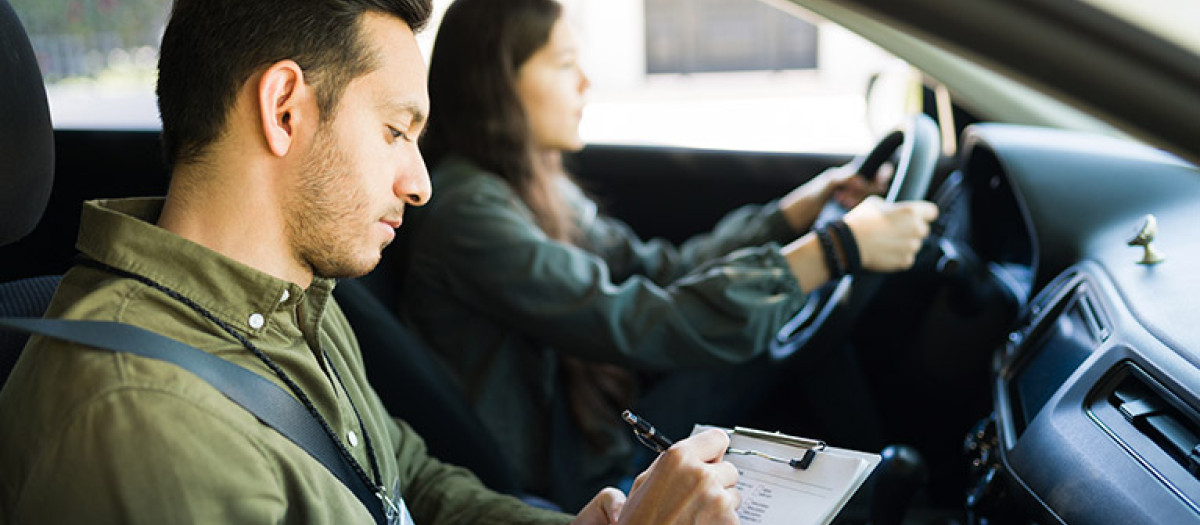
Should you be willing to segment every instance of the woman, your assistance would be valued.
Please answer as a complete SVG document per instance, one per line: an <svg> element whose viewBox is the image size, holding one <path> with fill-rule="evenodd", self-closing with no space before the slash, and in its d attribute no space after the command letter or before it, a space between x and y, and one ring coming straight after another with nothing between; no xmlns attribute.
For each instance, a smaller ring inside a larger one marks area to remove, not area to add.
<svg viewBox="0 0 1200 525"><path fill-rule="evenodd" d="M431 119L422 143L437 196L424 208L413 210L402 233L407 244L402 313L451 368L485 423L518 470L525 489L574 510L599 488L633 471L631 435L618 419L621 409L631 406L639 383L634 372L736 364L753 359L804 300L805 294L831 277L817 235L805 233L832 191L857 179L841 170L825 173L776 202L735 210L710 233L676 247L658 240L642 241L625 225L601 214L562 169L561 154L583 148L578 132L588 80L578 65L574 37L555 0L457 0L444 14L430 64ZM929 203L892 205L875 198L852 210L844 219L857 241L863 267L877 272L907 268L936 211Z"/></svg>

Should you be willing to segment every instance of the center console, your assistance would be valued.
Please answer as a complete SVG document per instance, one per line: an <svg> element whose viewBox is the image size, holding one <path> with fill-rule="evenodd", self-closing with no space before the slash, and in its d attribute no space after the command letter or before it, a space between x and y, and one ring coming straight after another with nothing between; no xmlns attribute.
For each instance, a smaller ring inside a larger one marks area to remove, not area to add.
<svg viewBox="0 0 1200 525"><path fill-rule="evenodd" d="M1021 492L1012 490L1014 480L1002 462L1004 452L1010 449L1033 418L1037 416L1059 387L1110 334L1110 325L1091 289L1087 278L1076 272L1067 272L1051 283L1029 303L1019 323L996 353L994 361L994 395L996 410L991 416L979 422L966 437L964 444L971 475L966 501L969 522L973 525L997 523L1034 523L1020 509L1026 506L1016 504Z"/></svg>
<svg viewBox="0 0 1200 525"><path fill-rule="evenodd" d="M1200 522L1200 413L1197 401L1181 393L1197 391L1185 382L1199 379L1198 367L1147 329L1121 301L1121 295L1099 267L1084 263L1068 270L1049 283L1029 304L1005 342L995 350L993 362L993 413L972 428L964 443L971 477L966 497L969 525L1109 523L1147 523L1174 515L1179 523Z"/></svg>

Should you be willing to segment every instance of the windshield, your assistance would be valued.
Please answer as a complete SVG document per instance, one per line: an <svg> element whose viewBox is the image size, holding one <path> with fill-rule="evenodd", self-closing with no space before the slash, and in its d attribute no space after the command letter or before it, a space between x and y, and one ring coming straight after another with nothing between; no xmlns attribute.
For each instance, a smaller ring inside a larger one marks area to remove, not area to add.
<svg viewBox="0 0 1200 525"><path fill-rule="evenodd" d="M1200 19L1200 3L1195 0L1142 0L1135 2L1124 0L1081 0L1141 28L1196 54L1200 55L1200 33L1196 29Z"/></svg>

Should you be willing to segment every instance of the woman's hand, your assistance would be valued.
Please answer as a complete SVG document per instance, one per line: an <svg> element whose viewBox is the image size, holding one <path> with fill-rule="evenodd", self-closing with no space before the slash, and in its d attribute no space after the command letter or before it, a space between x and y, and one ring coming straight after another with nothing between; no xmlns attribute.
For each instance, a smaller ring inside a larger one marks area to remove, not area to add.
<svg viewBox="0 0 1200 525"><path fill-rule="evenodd" d="M868 180L867 176L850 177L840 182L832 189L832 198L846 210L853 209L869 196L876 195L883 196L888 191L894 172L894 167L890 162L886 162L881 165L876 174Z"/></svg>
<svg viewBox="0 0 1200 525"><path fill-rule="evenodd" d="M930 232L929 224L938 216L938 209L933 203L922 201L911 201L895 203L887 202L875 196L870 196L844 216L843 220L850 229L858 245L863 269L879 272L890 272L908 269L914 262L923 240Z"/></svg>
<svg viewBox="0 0 1200 525"><path fill-rule="evenodd" d="M839 166L828 169L790 192L780 200L780 207L789 225L799 233L810 228L827 201L832 197L846 209L852 209L870 195L880 195L886 191L891 179L891 171L882 169L870 182L848 166Z"/></svg>

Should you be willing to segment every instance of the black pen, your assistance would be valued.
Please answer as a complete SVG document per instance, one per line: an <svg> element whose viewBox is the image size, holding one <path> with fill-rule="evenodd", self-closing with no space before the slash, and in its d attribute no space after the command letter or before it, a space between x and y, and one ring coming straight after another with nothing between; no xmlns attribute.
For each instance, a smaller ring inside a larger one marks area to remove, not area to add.
<svg viewBox="0 0 1200 525"><path fill-rule="evenodd" d="M625 410L621 415L624 420L632 427L635 434L643 444L655 451L657 453L661 453L673 445L673 441L664 436L655 429L648 421L634 414L629 410Z"/></svg>

